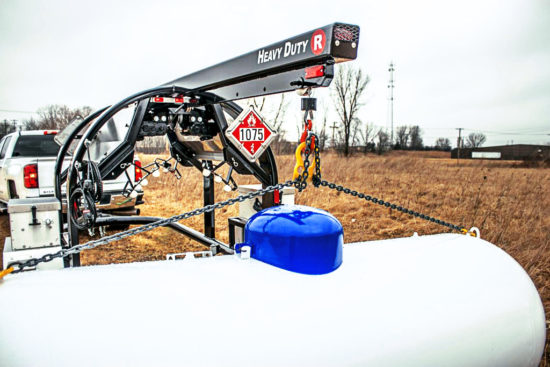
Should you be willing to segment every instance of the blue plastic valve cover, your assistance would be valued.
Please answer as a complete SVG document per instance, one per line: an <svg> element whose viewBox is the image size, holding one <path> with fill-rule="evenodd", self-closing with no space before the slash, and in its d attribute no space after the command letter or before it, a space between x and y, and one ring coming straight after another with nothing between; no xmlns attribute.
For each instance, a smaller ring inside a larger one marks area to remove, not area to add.
<svg viewBox="0 0 550 367"><path fill-rule="evenodd" d="M251 246L251 257L274 266L291 271L304 274L326 274L335 270L342 264L343 232L342 225L336 218L326 211L306 206L294 205L281 205L265 209L252 216L245 227L245 244Z"/></svg>

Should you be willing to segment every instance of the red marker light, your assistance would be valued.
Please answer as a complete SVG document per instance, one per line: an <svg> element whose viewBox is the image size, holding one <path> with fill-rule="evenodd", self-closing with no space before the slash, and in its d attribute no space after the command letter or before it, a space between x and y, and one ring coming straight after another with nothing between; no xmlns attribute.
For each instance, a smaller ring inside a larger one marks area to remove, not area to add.
<svg viewBox="0 0 550 367"><path fill-rule="evenodd" d="M44 135L56 135L57 133L57 131L44 131Z"/></svg>
<svg viewBox="0 0 550 367"><path fill-rule="evenodd" d="M175 99L175 103L183 103L184 101L183 97L176 97Z"/></svg>
<svg viewBox="0 0 550 367"><path fill-rule="evenodd" d="M164 100L164 98L162 97L154 97L154 102L163 102Z"/></svg>
<svg viewBox="0 0 550 367"><path fill-rule="evenodd" d="M274 203L276 204L280 204L280 192L279 190L275 190L274 193Z"/></svg>
<svg viewBox="0 0 550 367"><path fill-rule="evenodd" d="M135 182L139 182L142 179L143 175L141 167L141 163L139 160L135 160L137 161L134 161L135 171Z"/></svg>
<svg viewBox="0 0 550 367"><path fill-rule="evenodd" d="M38 168L37 164L32 164L24 166L24 187L27 188L37 188L39 187L38 176Z"/></svg>
<svg viewBox="0 0 550 367"><path fill-rule="evenodd" d="M324 76L324 67L323 65L319 65L317 66L309 67L305 69L305 79L310 79Z"/></svg>

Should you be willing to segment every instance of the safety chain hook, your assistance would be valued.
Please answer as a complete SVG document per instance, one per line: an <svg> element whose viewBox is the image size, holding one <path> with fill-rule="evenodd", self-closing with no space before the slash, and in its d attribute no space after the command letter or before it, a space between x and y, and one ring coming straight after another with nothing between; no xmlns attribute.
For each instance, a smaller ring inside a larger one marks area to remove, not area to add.
<svg viewBox="0 0 550 367"><path fill-rule="evenodd" d="M319 140L316 134L312 130L312 125L313 113L316 109L316 98L310 97L311 93L307 93L308 97L304 97L301 101L301 108L304 113L303 124L304 122L304 129L301 136L299 145L296 150L296 163L293 175L293 179L299 179L295 186L299 192L303 191L307 186L307 181L310 177L315 187L318 187L321 180L320 169L319 144ZM312 167L309 160L312 150L314 154L315 158ZM302 153L304 154L304 158L302 158Z"/></svg>
<svg viewBox="0 0 550 367"><path fill-rule="evenodd" d="M317 143L318 139L317 135L310 131L305 142L304 153L303 166L303 170L301 174L297 176L297 181L295 186L300 192L304 190L307 186L307 181L310 177L310 164L310 157L313 152L314 158L314 162L313 167L315 171L311 173L311 181L315 187L319 187L321 180L321 169L320 152L319 147Z"/></svg>

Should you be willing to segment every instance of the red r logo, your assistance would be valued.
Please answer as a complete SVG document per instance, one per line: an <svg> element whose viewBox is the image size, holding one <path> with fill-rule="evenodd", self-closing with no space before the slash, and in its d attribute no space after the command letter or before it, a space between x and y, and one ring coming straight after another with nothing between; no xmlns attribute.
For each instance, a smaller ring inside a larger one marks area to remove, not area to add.
<svg viewBox="0 0 550 367"><path fill-rule="evenodd" d="M310 44L313 54L318 55L322 53L325 47L326 41L326 37L325 32L321 29L317 29L313 34L311 40L311 44Z"/></svg>

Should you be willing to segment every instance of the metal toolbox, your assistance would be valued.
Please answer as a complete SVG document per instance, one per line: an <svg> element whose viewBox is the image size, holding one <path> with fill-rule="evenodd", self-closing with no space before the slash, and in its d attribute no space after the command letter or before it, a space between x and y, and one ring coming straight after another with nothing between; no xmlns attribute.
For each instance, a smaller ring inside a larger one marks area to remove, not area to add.
<svg viewBox="0 0 550 367"><path fill-rule="evenodd" d="M55 198L50 197L46 198L13 199L8 202L8 209L10 224L12 250L16 251L20 250L40 248L60 246L60 233L59 218L60 202Z"/></svg>

